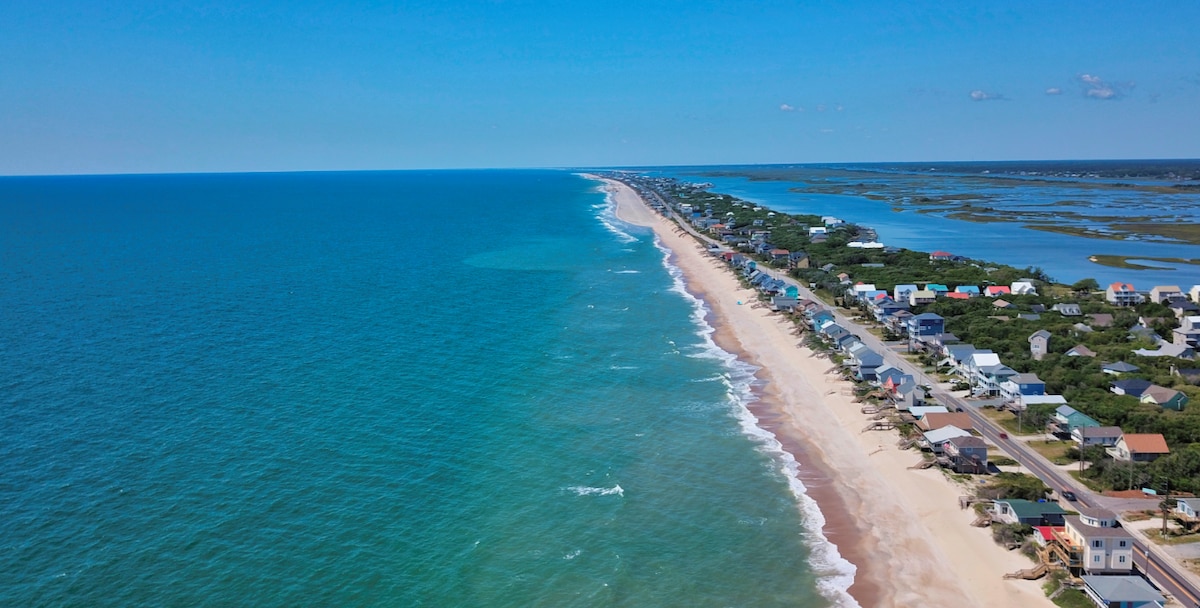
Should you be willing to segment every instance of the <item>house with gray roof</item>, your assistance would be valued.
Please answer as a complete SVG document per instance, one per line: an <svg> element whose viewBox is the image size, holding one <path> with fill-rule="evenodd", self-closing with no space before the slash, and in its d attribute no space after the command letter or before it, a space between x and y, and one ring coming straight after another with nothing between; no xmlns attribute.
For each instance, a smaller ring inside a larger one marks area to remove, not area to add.
<svg viewBox="0 0 1200 608"><path fill-rule="evenodd" d="M1167 599L1160 593L1142 577L1137 575L1109 576L1083 575L1085 594L1101 608L1115 607L1126 608L1163 608Z"/></svg>
<svg viewBox="0 0 1200 608"><path fill-rule="evenodd" d="M1066 357L1067 356L1097 357L1097 353L1088 348L1087 346L1080 344L1073 347L1065 352Z"/></svg>
<svg viewBox="0 0 1200 608"><path fill-rule="evenodd" d="M1071 432L1071 438L1081 447L1086 447L1096 445L1103 446L1107 448L1115 446L1123 434L1122 428L1115 426L1100 426L1094 427L1083 426L1074 428Z"/></svg>
<svg viewBox="0 0 1200 608"><path fill-rule="evenodd" d="M1065 317L1077 317L1082 315L1082 311L1079 304L1071 303L1057 303L1051 309L1058 312Z"/></svg>
<svg viewBox="0 0 1200 608"><path fill-rule="evenodd" d="M1138 371L1140 368L1132 364L1122 361L1116 361L1118 362L1106 363L1101 363L1101 370L1105 373L1112 375L1118 375L1124 373L1130 373Z"/></svg>
<svg viewBox="0 0 1200 608"><path fill-rule="evenodd" d="M1048 343L1053 334L1043 329L1036 332L1029 336L1028 340L1030 344L1031 357L1035 360L1042 360L1048 352Z"/></svg>

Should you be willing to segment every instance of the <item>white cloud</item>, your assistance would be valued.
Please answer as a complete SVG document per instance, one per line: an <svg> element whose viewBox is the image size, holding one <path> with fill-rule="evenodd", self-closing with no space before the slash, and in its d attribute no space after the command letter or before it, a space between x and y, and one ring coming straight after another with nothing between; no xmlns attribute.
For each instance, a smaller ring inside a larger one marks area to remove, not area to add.
<svg viewBox="0 0 1200 608"><path fill-rule="evenodd" d="M1045 93L1047 95L1061 95L1063 91L1061 88L1056 87L1046 88Z"/></svg>
<svg viewBox="0 0 1200 608"><path fill-rule="evenodd" d="M969 94L970 98L974 101L1002 100L1006 100L1003 94L996 93L992 93L977 89L970 92Z"/></svg>
<svg viewBox="0 0 1200 608"><path fill-rule="evenodd" d="M1090 74L1081 74L1078 79L1083 85L1085 97L1101 100L1121 99L1129 90L1133 88L1133 83L1111 83L1104 80L1098 76Z"/></svg>
<svg viewBox="0 0 1200 608"><path fill-rule="evenodd" d="M786 112L792 112L796 111L796 108L786 103L780 105L779 110Z"/></svg>

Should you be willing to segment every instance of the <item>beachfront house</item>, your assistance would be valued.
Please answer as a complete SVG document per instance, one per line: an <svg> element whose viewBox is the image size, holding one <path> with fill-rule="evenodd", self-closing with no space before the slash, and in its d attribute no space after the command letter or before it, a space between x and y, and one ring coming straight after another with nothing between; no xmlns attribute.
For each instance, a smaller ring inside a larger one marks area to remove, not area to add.
<svg viewBox="0 0 1200 608"><path fill-rule="evenodd" d="M965 412L927 412L918 421L916 425L920 430L927 431L932 431L947 426L954 426L966 431L973 431L973 424L969 415Z"/></svg>
<svg viewBox="0 0 1200 608"><path fill-rule="evenodd" d="M1063 526L1066 513L1056 502L1037 502L1021 499L1006 498L995 501L990 510L992 521L1007 524L1023 524L1031 526Z"/></svg>
<svg viewBox="0 0 1200 608"><path fill-rule="evenodd" d="M859 380L866 381L872 381L877 378L876 371L879 367L883 366L883 356L859 342L849 349L847 363L851 366L855 373L855 377Z"/></svg>
<svg viewBox="0 0 1200 608"><path fill-rule="evenodd" d="M1182 411L1188 402L1188 397L1180 391L1166 387L1156 385L1152 385L1145 389L1139 399L1141 403L1146 404L1157 405L1163 408L1178 411Z"/></svg>
<svg viewBox="0 0 1200 608"><path fill-rule="evenodd" d="M958 437L968 437L972 435L968 432L952 425L943 427L930 431L926 431L918 442L923 448L928 449L937 454L943 454L945 444L951 439Z"/></svg>
<svg viewBox="0 0 1200 608"><path fill-rule="evenodd" d="M1095 445L1105 446L1105 448L1114 447L1124 433L1120 427L1112 426L1106 426L1092 427L1082 426L1074 429L1071 433L1072 439L1081 447L1087 447Z"/></svg>
<svg viewBox="0 0 1200 608"><path fill-rule="evenodd" d="M1000 393L1006 400L1015 401L1021 396L1027 395L1029 396L1045 394L1045 382L1040 379L1036 374L1028 373L1019 373L1005 379L1000 386Z"/></svg>
<svg viewBox="0 0 1200 608"><path fill-rule="evenodd" d="M982 439L972 436L953 437L943 444L944 455L949 459L950 467L954 472L962 474L987 474L988 451L987 444Z"/></svg>
<svg viewBox="0 0 1200 608"><path fill-rule="evenodd" d="M908 382L897 385L889 395L889 397L898 411L909 411L914 407L922 406L925 402L925 391L914 382Z"/></svg>
<svg viewBox="0 0 1200 608"><path fill-rule="evenodd" d="M1051 529L1051 537L1046 544L1054 560L1067 567L1072 574L1118 574L1131 571L1133 566L1133 539L1129 532L1118 526L1115 513L1102 509L1089 508L1076 503L1079 515L1064 515L1064 527Z"/></svg>
<svg viewBox="0 0 1200 608"><path fill-rule="evenodd" d="M944 318L934 313L921 313L908 319L908 335L910 340L916 340L926 336L933 336L939 334L944 333Z"/></svg>
<svg viewBox="0 0 1200 608"><path fill-rule="evenodd" d="M1137 575L1111 576L1103 576L1083 575L1084 592L1091 601L1101 608L1163 608L1167 599L1159 592L1142 577Z"/></svg>
<svg viewBox="0 0 1200 608"><path fill-rule="evenodd" d="M1096 427L1101 426L1099 422L1067 405L1057 407L1050 421L1051 430L1054 434L1070 436L1076 428L1085 427Z"/></svg>
<svg viewBox="0 0 1200 608"><path fill-rule="evenodd" d="M1158 433L1143 433L1141 434L1123 434L1114 447L1106 450L1109 456L1116 460L1128 462L1151 462L1170 453L1164 437Z"/></svg>
<svg viewBox="0 0 1200 608"><path fill-rule="evenodd" d="M1144 301L1143 295L1136 291L1133 285L1129 283L1119 282L1115 282L1106 287L1106 301L1117 306L1132 306L1140 304Z"/></svg>
<svg viewBox="0 0 1200 608"><path fill-rule="evenodd" d="M1031 357L1035 360L1041 361L1048 352L1048 343L1053 334L1043 329L1036 332L1029 336L1028 341L1030 345Z"/></svg>

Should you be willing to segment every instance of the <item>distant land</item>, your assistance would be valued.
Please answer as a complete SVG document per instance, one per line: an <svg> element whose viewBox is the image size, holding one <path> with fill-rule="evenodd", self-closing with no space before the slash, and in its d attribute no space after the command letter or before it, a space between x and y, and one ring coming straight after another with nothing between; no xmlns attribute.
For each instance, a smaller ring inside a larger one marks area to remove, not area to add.
<svg viewBox="0 0 1200 608"><path fill-rule="evenodd" d="M882 243L918 250L942 249L973 258L1041 268L1055 279L1069 283L1088 277L1105 282L1122 281L1151 284L1200 283L1200 159L1166 159L1162 160L1083 160L845 163L630 168L643 173L712 183L714 191L731 194L784 212L834 215L877 230Z"/></svg>

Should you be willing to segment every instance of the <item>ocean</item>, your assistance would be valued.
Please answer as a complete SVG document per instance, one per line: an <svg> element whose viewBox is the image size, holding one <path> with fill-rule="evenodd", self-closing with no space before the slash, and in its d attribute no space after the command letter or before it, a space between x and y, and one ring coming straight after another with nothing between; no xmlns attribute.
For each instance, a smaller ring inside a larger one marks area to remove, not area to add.
<svg viewBox="0 0 1200 608"><path fill-rule="evenodd" d="M0 606L828 606L844 600L853 570L819 534L822 519L798 478L797 465L749 415L755 370L713 345L703 305L690 296L649 231L619 223L598 184L562 170L32 177L0 179Z"/></svg>

